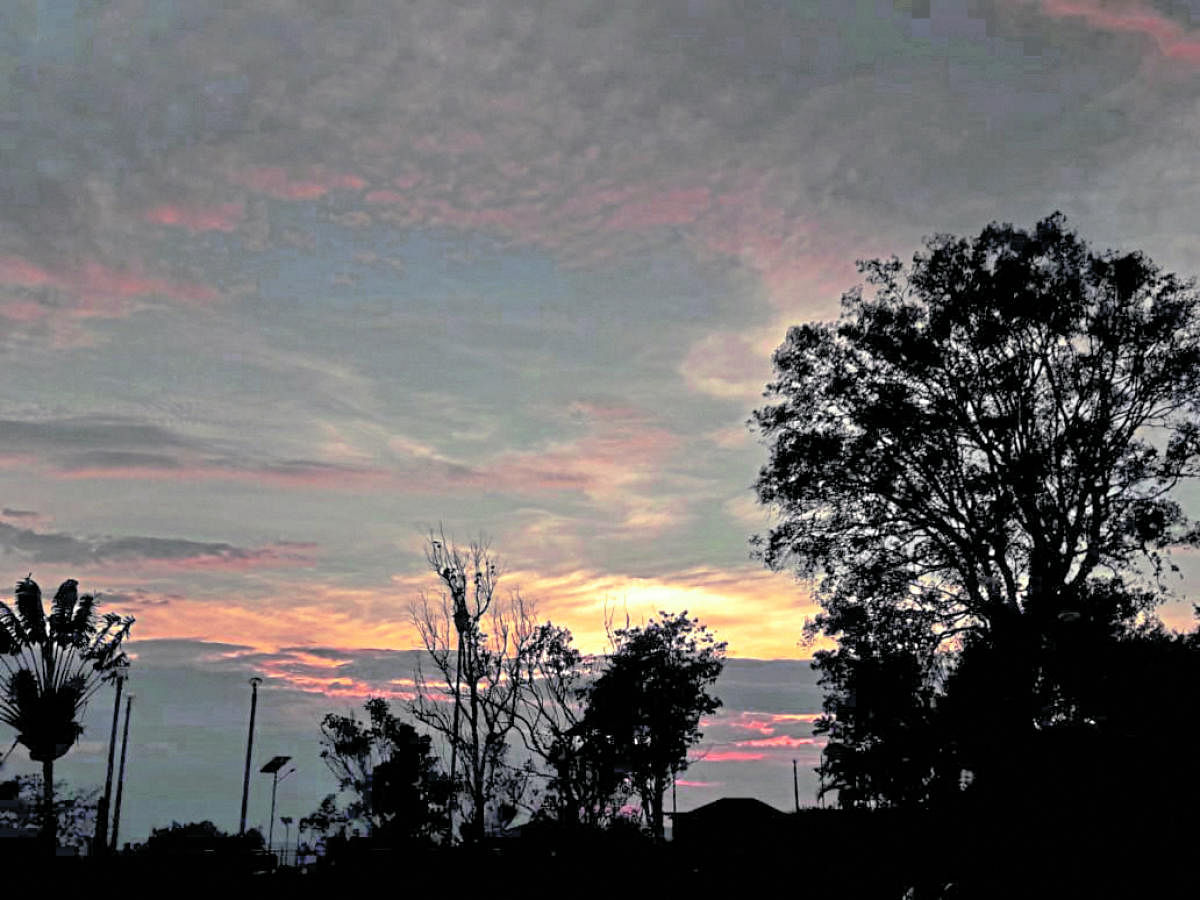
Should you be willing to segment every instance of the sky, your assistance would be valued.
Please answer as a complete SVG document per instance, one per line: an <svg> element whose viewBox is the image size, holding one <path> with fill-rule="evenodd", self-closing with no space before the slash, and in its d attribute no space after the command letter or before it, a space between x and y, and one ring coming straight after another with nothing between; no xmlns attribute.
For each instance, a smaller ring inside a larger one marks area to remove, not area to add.
<svg viewBox="0 0 1200 900"><path fill-rule="evenodd" d="M11 0L0 11L0 560L13 582L30 572L47 588L74 576L109 609L132 614L135 704L128 813L132 838L173 819L236 824L249 675L265 675L259 747L305 761L285 787L302 816L331 784L315 756L317 721L376 692L402 693L416 642L407 607L431 581L422 538L441 523L460 543L485 534L504 563L504 579L591 650L603 650L605 609L645 617L687 608L730 644L725 707L678 798L681 810L726 794L790 805L790 759L815 764L810 721L819 704L800 631L815 610L805 586L750 559L748 537L770 525L751 489L766 452L747 428L788 325L834 318L860 258L912 254L931 233L973 234L993 220L1028 226L1057 209L1097 248L1138 249L1184 277L1200 272L1200 186L1193 167L1200 136L1200 1L918 0L736 2L266 0L246 5L193 0ZM96 700L83 744L63 760L64 777L96 782L110 713ZM1166 622L1190 626L1200 558L1185 554Z"/></svg>

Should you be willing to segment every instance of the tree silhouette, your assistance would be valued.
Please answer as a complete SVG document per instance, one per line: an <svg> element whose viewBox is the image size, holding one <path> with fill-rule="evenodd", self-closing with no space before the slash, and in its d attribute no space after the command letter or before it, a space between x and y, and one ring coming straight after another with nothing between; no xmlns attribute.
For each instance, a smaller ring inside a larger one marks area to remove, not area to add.
<svg viewBox="0 0 1200 900"><path fill-rule="evenodd" d="M328 819L321 831L361 822L369 836L394 843L410 843L432 839L442 826L450 785L437 768L437 762L431 752L431 738L396 718L383 698L369 698L364 706L369 718L364 723L353 716L327 714L321 724L321 756L337 779L341 789L354 794L356 799L345 809L339 811L331 804L324 804L315 817L305 818L306 828L312 829L324 814Z"/></svg>
<svg viewBox="0 0 1200 900"><path fill-rule="evenodd" d="M591 723L586 721L587 700L591 683L602 665L602 659L581 653L574 645L570 630L548 622L534 624L530 617L517 623L523 675L517 709L519 731L527 749L538 761L547 782L538 811L539 817L553 819L559 826L570 830L576 826L595 828L613 823L628 797L627 781L619 768L619 761L608 742L591 732Z"/></svg>
<svg viewBox="0 0 1200 900"><path fill-rule="evenodd" d="M821 796L834 791L839 805L848 808L879 808L921 805L945 793L948 762L939 731L936 705L941 672L935 652L938 641L929 621L904 609L878 604L845 611L837 649L816 651L813 661L824 693L823 714L815 723L814 734L827 737L818 771Z"/></svg>
<svg viewBox="0 0 1200 900"><path fill-rule="evenodd" d="M707 692L722 671L726 644L718 641L698 619L688 618L686 611L676 615L660 612L660 620L652 619L644 626L619 628L612 632L615 647L603 672L587 691L588 706L581 724L584 740L595 745L592 752L602 752L618 760L642 800L643 810L655 839L662 841L664 834L663 798L673 775L688 768L687 750L700 739L700 716L716 711L721 701Z"/></svg>
<svg viewBox="0 0 1200 900"><path fill-rule="evenodd" d="M813 628L839 638L868 622L895 623L897 611L926 624L942 652L988 674L972 683L993 685L987 715L993 733L1005 735L1008 753L992 755L973 775L1005 784L1004 771L1034 758L1030 741L1043 729L1085 722L1067 673L1055 661L1081 641L1084 630L1114 633L1139 621L1162 597L1171 546L1196 539L1198 530L1171 493L1182 480L1200 474L1200 308L1192 283L1163 272L1140 253L1092 253L1057 213L1027 231L993 223L975 239L937 236L906 267L897 259L861 262L869 289L847 292L839 321L794 327L774 356L776 377L753 420L771 453L757 480L758 499L777 513L777 525L756 541L765 563L813 579L823 609ZM1141 563L1158 582L1152 591L1137 587Z"/></svg>
<svg viewBox="0 0 1200 900"><path fill-rule="evenodd" d="M437 596L422 593L409 612L438 678L431 684L420 667L414 674L416 696L409 707L415 719L443 736L451 752L450 775L457 794L466 794L467 812L459 832L469 843L481 840L490 828L504 828L515 818L523 798L530 773L507 762L508 743L517 725L517 711L524 675L519 623L530 617L518 590L505 599L496 594L502 567L485 540L475 541L463 550L441 535L430 535L426 548L427 561L444 588ZM450 811L452 830L455 802Z"/></svg>
<svg viewBox="0 0 1200 900"><path fill-rule="evenodd" d="M135 619L110 612L98 620L92 594L79 595L75 579L64 581L56 592L49 616L44 611L40 587L28 576L16 585L14 607L0 602L0 664L5 669L0 678L0 720L17 730L17 741L28 748L31 759L43 763L43 836L51 853L58 847L53 788L54 761L71 749L83 730L78 720L92 694L129 662L121 648Z"/></svg>

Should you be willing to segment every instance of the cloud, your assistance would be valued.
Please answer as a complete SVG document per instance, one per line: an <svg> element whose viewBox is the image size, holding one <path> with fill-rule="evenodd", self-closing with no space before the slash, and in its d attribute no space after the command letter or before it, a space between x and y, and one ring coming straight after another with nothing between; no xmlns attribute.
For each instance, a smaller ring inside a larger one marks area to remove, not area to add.
<svg viewBox="0 0 1200 900"><path fill-rule="evenodd" d="M71 296L76 302L68 310L80 317L120 315L130 307L126 303L134 298L155 296L185 302L211 301L217 297L216 292L207 286L171 280L146 273L135 267L116 269L99 262L87 261L73 267L47 268L19 256L0 257L0 284L30 289L47 289Z"/></svg>
<svg viewBox="0 0 1200 900"><path fill-rule="evenodd" d="M613 617L619 625L627 614L633 624L640 624L664 610L674 614L686 610L711 628L718 639L728 641L730 656L784 659L811 654L812 650L797 645L806 617L816 611L808 596L798 590L791 578L750 566L729 570L700 568L640 577L589 570L576 570L553 574L521 569L505 572L504 584L520 587L522 595L536 606L539 617L570 627L579 646L592 653L606 650L605 616ZM413 596L430 582L423 574L394 578L402 596ZM802 662L798 678L810 683L807 662Z"/></svg>
<svg viewBox="0 0 1200 900"><path fill-rule="evenodd" d="M766 753L737 750L699 750L688 756L692 762L702 761L707 763L759 761L766 758Z"/></svg>
<svg viewBox="0 0 1200 900"><path fill-rule="evenodd" d="M28 564L66 564L85 567L137 564L155 564L173 569L210 569L237 570L250 568L307 565L312 561L303 548L292 545L282 547L240 548L223 542L198 542L185 539L135 536L123 537L78 537L62 532L39 532L0 522L0 551L18 557Z"/></svg>
<svg viewBox="0 0 1200 900"><path fill-rule="evenodd" d="M357 175L341 172L330 172L319 166L311 167L304 172L294 173L281 166L260 166L232 174L231 180L256 192L267 194L278 199L296 201L320 199L334 190L360 191L367 186L367 181Z"/></svg>
<svg viewBox="0 0 1200 900"><path fill-rule="evenodd" d="M735 714L719 716L708 723L727 729L750 731L768 737L774 735L775 731L781 727L788 728L799 726L811 731L811 726L821 714L817 713L786 713L741 711Z"/></svg>
<svg viewBox="0 0 1200 900"><path fill-rule="evenodd" d="M793 748L818 744L818 740L813 738L801 738L785 735L776 735L769 737L744 740L735 742L737 747L764 748Z"/></svg>
<svg viewBox="0 0 1200 900"><path fill-rule="evenodd" d="M204 232L208 231L229 232L234 231L245 217L245 207L239 203L223 203L214 205L189 206L180 204L163 204L147 210L144 214L145 221L158 225L183 228L191 232Z"/></svg>
<svg viewBox="0 0 1200 900"><path fill-rule="evenodd" d="M1043 12L1050 17L1081 21L1090 28L1117 34L1130 34L1147 37L1162 57L1192 66L1200 66L1200 35L1183 27L1177 20L1170 18L1148 4L1133 2L1116 5L1095 0L1041 0L1040 6Z"/></svg>
<svg viewBox="0 0 1200 900"><path fill-rule="evenodd" d="M136 447L173 448L188 446L188 441L176 432L137 417L91 414L47 419L21 419L7 418L0 421L0 432L5 450L30 451L39 454L65 448L69 451L131 449Z"/></svg>

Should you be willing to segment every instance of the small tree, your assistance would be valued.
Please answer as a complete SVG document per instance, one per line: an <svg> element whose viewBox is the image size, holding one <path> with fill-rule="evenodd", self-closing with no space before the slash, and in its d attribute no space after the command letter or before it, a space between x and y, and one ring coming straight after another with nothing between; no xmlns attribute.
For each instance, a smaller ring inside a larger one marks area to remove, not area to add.
<svg viewBox="0 0 1200 900"><path fill-rule="evenodd" d="M54 806L57 838L60 844L83 853L89 846L96 819L98 790L72 789L60 781L55 786L55 798ZM41 775L21 775L0 784L0 824L19 830L36 830L43 824L44 810L43 805L44 789Z"/></svg>
<svg viewBox="0 0 1200 900"><path fill-rule="evenodd" d="M431 739L393 715L386 700L372 697L364 705L369 720L362 722L353 716L326 715L321 725L321 757L338 780L340 788L355 795L355 799L340 812L331 804L323 804L317 816L326 815L325 830L361 822L369 836L391 842L408 843L429 840L436 834L444 818L448 789L447 780L438 772L436 760L431 753ZM319 819L310 816L305 820L311 828Z"/></svg>
<svg viewBox="0 0 1200 900"><path fill-rule="evenodd" d="M517 622L529 618L519 592L513 592L506 602L495 595L501 571L499 562L485 541L472 542L464 551L445 539L431 534L425 551L429 564L444 586L436 597L423 593L409 611L437 675L434 684L427 680L421 667L415 672L416 696L410 707L414 717L440 735L447 742L451 758L450 772L456 788L460 783L469 805L460 833L469 841L479 841L490 827L506 827L515 817L528 780L528 770L507 764L508 741L517 723L517 707L524 679Z"/></svg>
<svg viewBox="0 0 1200 900"><path fill-rule="evenodd" d="M587 692L588 707L581 725L582 736L600 752L618 759L639 796L653 835L658 841L664 838L663 798L673 776L688 767L687 751L703 736L698 727L702 716L716 711L721 701L707 692L723 670L726 643L717 641L708 628L684 612L676 615L660 612L661 618L641 627L628 627L611 632L615 647L603 672Z"/></svg>
<svg viewBox="0 0 1200 900"><path fill-rule="evenodd" d="M531 619L519 623L523 675L517 711L522 738L528 751L540 761L543 776L548 782L539 810L540 816L552 818L566 829L579 825L592 828L611 823L628 797L627 783L608 744L589 733L585 718L588 690L601 662L595 657L582 654L573 644L572 632L549 622L533 625Z"/></svg>
<svg viewBox="0 0 1200 900"><path fill-rule="evenodd" d="M75 579L64 581L56 593L50 615L44 611L40 588L29 576L16 585L14 608L0 602L0 695L0 720L17 730L17 740L28 748L31 759L42 763L44 837L51 853L57 848L56 819L54 815L53 778L54 761L69 751L84 730L78 720L95 690L129 663L121 648L135 619L110 613L98 621L92 594L79 595Z"/></svg>

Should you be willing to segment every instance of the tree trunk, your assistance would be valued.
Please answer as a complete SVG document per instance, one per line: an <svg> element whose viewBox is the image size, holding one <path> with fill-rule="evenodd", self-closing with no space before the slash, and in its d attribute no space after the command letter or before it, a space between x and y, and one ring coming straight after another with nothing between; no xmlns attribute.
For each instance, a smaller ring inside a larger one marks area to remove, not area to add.
<svg viewBox="0 0 1200 900"><path fill-rule="evenodd" d="M53 783L54 763L52 759L47 759L42 762L43 774L43 820L42 837L47 854L53 858L57 853L57 822L54 810L54 794Z"/></svg>
<svg viewBox="0 0 1200 900"><path fill-rule="evenodd" d="M653 836L656 842L662 843L665 839L663 804L665 792L665 781L660 775L654 774L652 782L652 804L651 815Z"/></svg>

